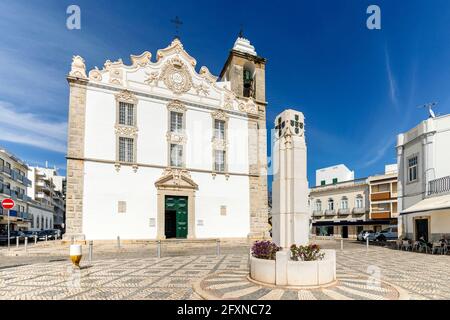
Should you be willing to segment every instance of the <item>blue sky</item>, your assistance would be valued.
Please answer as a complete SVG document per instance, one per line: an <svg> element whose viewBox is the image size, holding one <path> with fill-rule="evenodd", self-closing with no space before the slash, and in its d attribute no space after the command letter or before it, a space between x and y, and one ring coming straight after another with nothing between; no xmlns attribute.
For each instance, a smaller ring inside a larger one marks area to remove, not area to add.
<svg viewBox="0 0 450 320"><path fill-rule="evenodd" d="M311 184L315 182L315 169L341 163L356 171L357 178L382 172L385 164L395 162L395 139L397 134L413 127L420 121L427 118L427 111L416 107L435 100L439 103L435 111L440 114L450 113L450 0L389 0L353 0L272 2L252 1L239 2L223 1L79 1L0 1L0 144L33 165L43 165L46 161L65 172L65 157L68 87L65 77L69 70L72 56L77 53L85 58L88 68L101 67L106 59L129 61L129 55L150 51L155 55L157 49L166 47L174 36L174 27L169 21L178 14L184 22L181 31L181 39L187 51L198 60L198 66L205 65L217 75L220 71L243 23L245 36L255 45L258 54L268 59L267 72L268 127L272 129L275 116L285 108L301 110L306 116L308 155L308 177ZM381 7L382 30L366 29L366 9L372 3ZM66 9L72 3L81 7L81 30L66 30Z"/></svg>

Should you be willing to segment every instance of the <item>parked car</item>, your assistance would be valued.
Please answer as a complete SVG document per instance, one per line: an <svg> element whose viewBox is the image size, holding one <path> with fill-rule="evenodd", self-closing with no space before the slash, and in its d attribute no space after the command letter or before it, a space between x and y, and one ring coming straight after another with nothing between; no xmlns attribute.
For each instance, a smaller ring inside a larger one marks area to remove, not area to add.
<svg viewBox="0 0 450 320"><path fill-rule="evenodd" d="M375 232L372 230L363 230L358 234L357 239L359 241L366 241L366 239L369 235L369 241L371 241L373 240L373 236Z"/></svg>
<svg viewBox="0 0 450 320"><path fill-rule="evenodd" d="M397 240L398 238L398 227L396 226L391 226L375 234L375 240L378 241Z"/></svg>
<svg viewBox="0 0 450 320"><path fill-rule="evenodd" d="M8 233L6 232L4 232L0 234L0 243L5 244L7 244L8 240ZM17 231L10 231L10 243L15 243L16 238L17 234Z"/></svg>
<svg viewBox="0 0 450 320"><path fill-rule="evenodd" d="M28 242L29 242L33 240L34 240L34 236L38 234L37 233L36 231L22 231L21 233L21 237L26 238L28 238Z"/></svg>

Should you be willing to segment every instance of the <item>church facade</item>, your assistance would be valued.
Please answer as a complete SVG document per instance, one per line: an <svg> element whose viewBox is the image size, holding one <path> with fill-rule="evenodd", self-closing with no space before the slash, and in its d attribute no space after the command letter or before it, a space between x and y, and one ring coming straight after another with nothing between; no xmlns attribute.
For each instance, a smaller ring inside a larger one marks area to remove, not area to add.
<svg viewBox="0 0 450 320"><path fill-rule="evenodd" d="M66 239L82 240L137 239L263 238L268 230L265 66L266 60L258 56L248 40L239 37L230 53L219 77L212 75L206 67L197 68L196 60L185 51L179 39L175 38L169 46L158 51L154 61L150 52L131 56L131 64L107 61L102 69L95 68L87 72L84 60L79 56L74 57L68 79L70 89L68 129Z"/></svg>

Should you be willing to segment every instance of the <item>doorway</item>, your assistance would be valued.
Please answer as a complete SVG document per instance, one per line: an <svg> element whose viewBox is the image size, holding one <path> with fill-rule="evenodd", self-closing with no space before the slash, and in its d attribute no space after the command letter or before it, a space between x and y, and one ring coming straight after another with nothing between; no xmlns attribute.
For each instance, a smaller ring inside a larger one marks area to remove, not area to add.
<svg viewBox="0 0 450 320"><path fill-rule="evenodd" d="M188 228L188 198L179 196L165 196L165 235L166 239L172 238L183 239L187 238Z"/></svg>
<svg viewBox="0 0 450 320"><path fill-rule="evenodd" d="M416 240L418 240L423 236L426 242L428 242L429 237L428 230L428 219L416 219L415 222L415 228L416 232L415 236Z"/></svg>
<svg viewBox="0 0 450 320"><path fill-rule="evenodd" d="M348 238L348 226L342 226L342 234L341 234L344 239Z"/></svg>

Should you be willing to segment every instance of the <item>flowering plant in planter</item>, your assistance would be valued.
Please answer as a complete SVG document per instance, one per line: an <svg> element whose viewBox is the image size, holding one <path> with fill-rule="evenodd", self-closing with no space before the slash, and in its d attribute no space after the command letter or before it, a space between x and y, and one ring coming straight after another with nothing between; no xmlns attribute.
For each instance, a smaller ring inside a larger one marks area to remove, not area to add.
<svg viewBox="0 0 450 320"><path fill-rule="evenodd" d="M290 249L291 253L291 259L295 261L312 261L321 260L323 259L325 254L320 252L320 248L317 244L312 244L304 246L298 246L294 244L293 244Z"/></svg>
<svg viewBox="0 0 450 320"><path fill-rule="evenodd" d="M278 246L274 243L270 241L256 241L253 245L251 249L252 256L259 259L274 260L275 260L276 256L276 252L280 251L282 248Z"/></svg>

